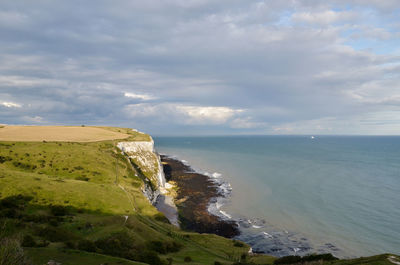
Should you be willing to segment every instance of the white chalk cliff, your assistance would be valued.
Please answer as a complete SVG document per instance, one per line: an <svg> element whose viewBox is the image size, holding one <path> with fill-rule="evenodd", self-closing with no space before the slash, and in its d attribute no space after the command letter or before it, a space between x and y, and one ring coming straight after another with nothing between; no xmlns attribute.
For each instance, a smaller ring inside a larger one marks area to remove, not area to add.
<svg viewBox="0 0 400 265"><path fill-rule="evenodd" d="M149 141L139 141L119 142L117 145L119 149L121 149L124 154L128 156L132 164L135 167L137 175L142 178L144 182L144 186L142 190L145 195L150 201L153 205L154 204L159 194L165 192L165 179L163 170L159 155L155 151L153 138Z"/></svg>

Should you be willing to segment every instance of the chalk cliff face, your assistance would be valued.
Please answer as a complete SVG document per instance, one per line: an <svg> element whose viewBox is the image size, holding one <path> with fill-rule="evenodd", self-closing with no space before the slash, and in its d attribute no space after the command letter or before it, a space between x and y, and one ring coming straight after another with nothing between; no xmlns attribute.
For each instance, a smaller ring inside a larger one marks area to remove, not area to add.
<svg viewBox="0 0 400 265"><path fill-rule="evenodd" d="M159 155L155 151L154 146L154 142L152 139L149 141L140 141L120 142L117 144L118 148L122 150L124 154L128 156L132 164L136 171L136 174L144 180L144 186L142 190L145 195L150 201L153 205L154 204L159 194L164 191L165 183L165 179Z"/></svg>

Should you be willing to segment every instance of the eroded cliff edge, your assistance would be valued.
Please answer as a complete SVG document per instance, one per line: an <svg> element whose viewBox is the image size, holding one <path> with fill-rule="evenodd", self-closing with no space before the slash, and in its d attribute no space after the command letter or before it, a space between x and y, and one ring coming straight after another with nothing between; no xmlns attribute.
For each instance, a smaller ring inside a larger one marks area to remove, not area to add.
<svg viewBox="0 0 400 265"><path fill-rule="evenodd" d="M160 193L164 193L165 187L165 179L159 155L155 151L154 146L154 142L152 138L150 138L150 141L132 141L120 142L116 145L129 159L136 172L136 175L142 179L144 183L142 190L144 194L149 200L153 204L155 203Z"/></svg>
<svg viewBox="0 0 400 265"><path fill-rule="evenodd" d="M163 168L159 154L155 151L153 138L149 137L149 141L129 141L119 142L117 146L125 155L129 160L136 173L135 174L143 180L142 192L149 201L160 211L165 215L172 224L179 226L177 209L174 202L173 198L167 195L168 191L167 189L172 187L166 182L164 174Z"/></svg>

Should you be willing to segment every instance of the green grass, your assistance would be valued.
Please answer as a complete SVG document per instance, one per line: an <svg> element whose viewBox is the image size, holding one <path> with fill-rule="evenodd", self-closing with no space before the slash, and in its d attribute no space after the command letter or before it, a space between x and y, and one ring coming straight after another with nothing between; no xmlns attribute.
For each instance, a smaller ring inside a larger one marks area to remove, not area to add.
<svg viewBox="0 0 400 265"><path fill-rule="evenodd" d="M177 252L159 255L162 259L173 258L175 264L185 264L184 259L189 256L193 259L192 264L213 264L215 260L229 265L233 258L247 252L249 246L238 248L233 246L233 241L213 235L201 235L182 231L166 222L166 218L150 204L141 192L142 181L135 173L127 158L119 153L115 146L117 140L85 143L62 142L0 142L0 162L0 199L19 194L33 197L17 211L18 218L2 217L0 225L7 223L9 234L22 238L26 234L32 235L36 242L50 241L47 247L27 249L27 253L39 264L45 259L55 256L62 261L64 256L72 255L74 259L84 258L96 260L99 256L75 250L64 250L68 241L77 242L84 240L95 242L119 233L132 237L132 244L145 249L151 241L176 242L183 247ZM50 205L59 205L68 207L70 213L62 217L53 216L50 210ZM132 132L130 140L151 140L148 135ZM127 133L130 129L116 128L106 128ZM53 235L43 236L41 231L52 231ZM46 221L30 221L32 218ZM124 215L130 216L126 222ZM56 222L55 226L50 224Z"/></svg>
<svg viewBox="0 0 400 265"><path fill-rule="evenodd" d="M365 257L347 260L341 260L326 264L341 265L361 265L365 264L372 265L394 265L388 259L389 256L393 256L397 257L397 261L400 262L400 260L399 256L386 254L381 254L383 255L378 255L369 257Z"/></svg>
<svg viewBox="0 0 400 265"><path fill-rule="evenodd" d="M140 174L134 170L128 159L115 148L116 140L84 143L64 142L0 142L0 233L0 237L15 237L21 240L29 234L37 244L43 247L26 247L25 251L35 265L42 265L52 259L63 264L140 264L120 257L138 258L137 254L153 249L155 245L160 244L164 247L173 244L180 246L179 251L158 251L156 255L168 265L167 259L173 259L173 264L213 264L217 261L223 264L231 264L248 251L249 247L245 244L239 247L234 245L234 241L214 235L185 232L169 224L164 216L155 209L142 194L141 188L143 184ZM330 264L391 264L385 255L351 260L341 260ZM150 136L123 128L101 127L109 130L131 134L130 141L149 141ZM274 257L263 255L251 255L246 260L257 264L273 264ZM31 199L14 197L15 206L4 206L4 198L17 195L31 196ZM95 248L90 252L83 251L79 244L83 242L91 242ZM59 215L52 206L65 206L66 212ZM125 246L130 246L130 256L120 252ZM110 249L100 249L102 241L107 242ZM193 260L189 263L184 261L188 256ZM111 252L113 244L121 247L115 247L115 252ZM141 174L148 173L144 167ZM124 216L129 216L127 221Z"/></svg>
<svg viewBox="0 0 400 265"><path fill-rule="evenodd" d="M112 257L95 253L91 253L77 250L69 250L53 248L48 248L44 251L40 248L25 248L25 251L34 265L38 265L47 264L48 260L53 260L60 263L64 265L78 265L76 264L95 265L103 264L107 263L109 265L137 265L144 264L146 263L135 262L120 258Z"/></svg>

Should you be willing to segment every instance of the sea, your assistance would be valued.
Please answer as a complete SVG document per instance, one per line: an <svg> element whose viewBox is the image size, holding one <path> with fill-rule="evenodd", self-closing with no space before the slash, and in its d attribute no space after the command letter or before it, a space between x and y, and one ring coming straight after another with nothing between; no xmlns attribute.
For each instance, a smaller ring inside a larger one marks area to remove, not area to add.
<svg viewBox="0 0 400 265"><path fill-rule="evenodd" d="M261 252L275 256L296 255L304 255L312 253L331 253L340 258L347 258L386 253L400 254L400 137L396 136L238 136L183 137L154 137L156 150L160 153L179 159L190 165L196 171L207 174L223 186L229 186L228 192L221 191L221 197L210 206L210 210L224 218L237 221L241 231L240 239L250 244L255 252Z"/></svg>

